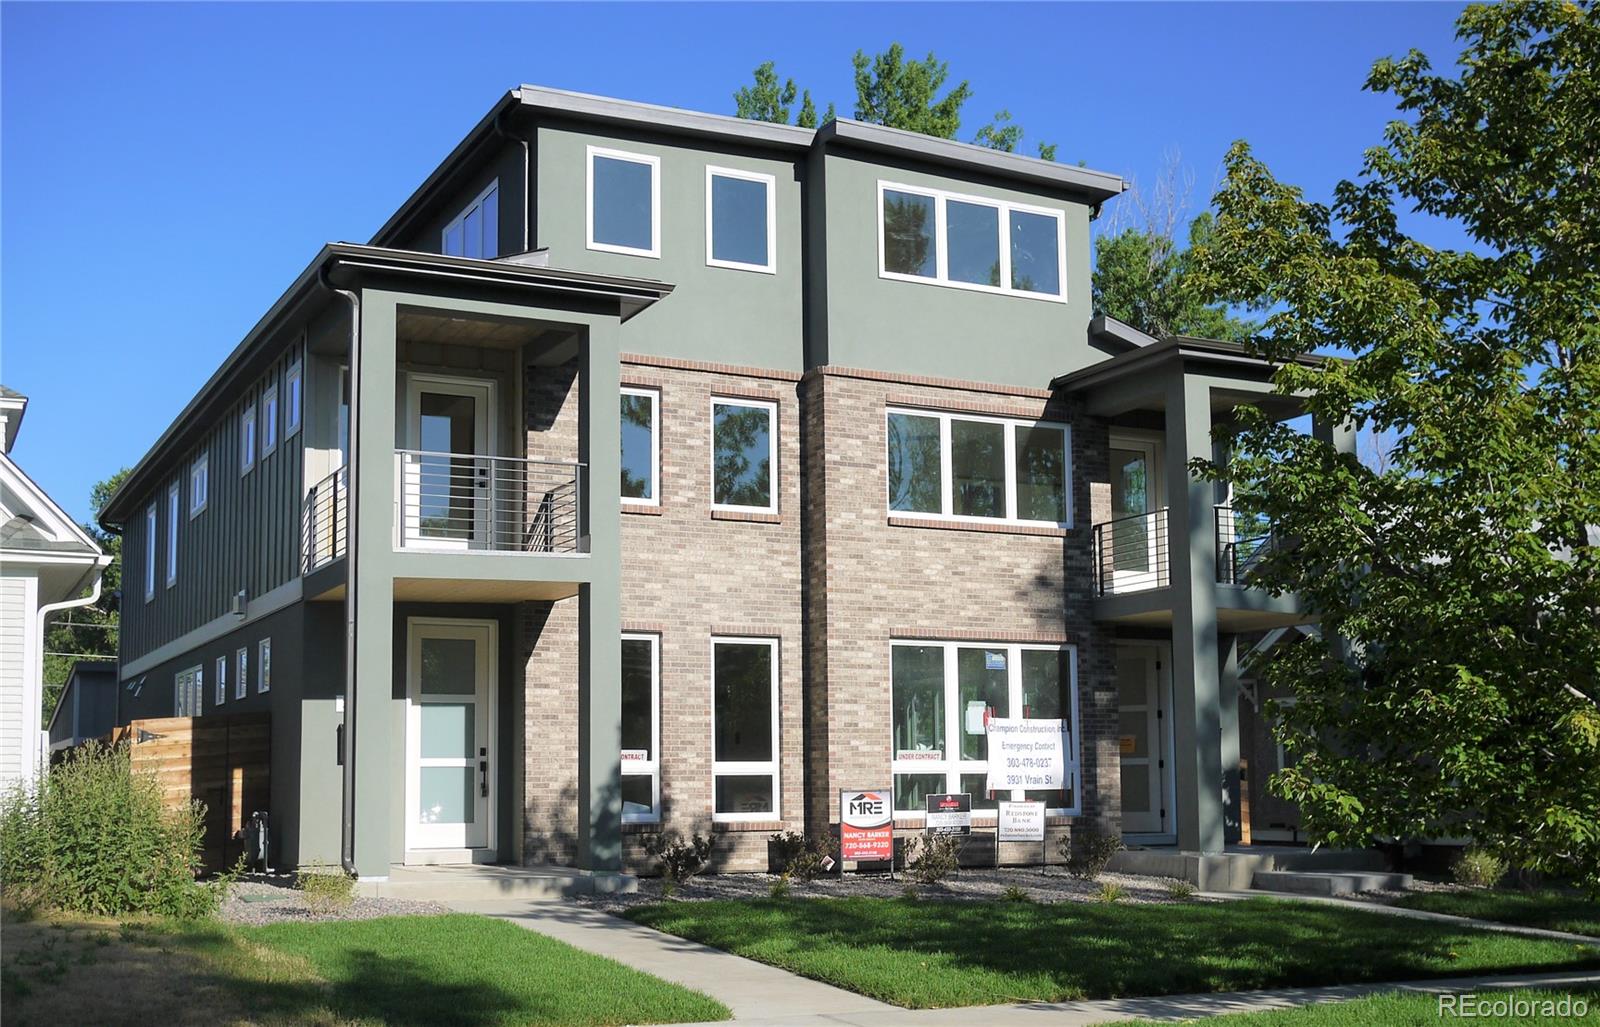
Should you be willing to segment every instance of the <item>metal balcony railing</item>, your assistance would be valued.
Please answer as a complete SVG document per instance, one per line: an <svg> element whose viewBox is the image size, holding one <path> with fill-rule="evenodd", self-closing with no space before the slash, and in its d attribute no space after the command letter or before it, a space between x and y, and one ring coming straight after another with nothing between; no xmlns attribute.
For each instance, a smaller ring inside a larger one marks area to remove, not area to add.
<svg viewBox="0 0 1600 1027"><path fill-rule="evenodd" d="M1214 510L1217 560L1217 582L1225 584L1245 584L1261 562L1278 547L1277 536L1267 522L1246 516L1225 505L1217 505Z"/></svg>
<svg viewBox="0 0 1600 1027"><path fill-rule="evenodd" d="M301 534L301 572L306 574L345 556L348 500L347 468L340 467L312 487L303 500Z"/></svg>
<svg viewBox="0 0 1600 1027"><path fill-rule="evenodd" d="M1167 509L1159 509L1148 513L1126 516L1094 525L1093 532L1096 591L1102 596L1136 592L1166 587L1170 584L1170 571Z"/></svg>
<svg viewBox="0 0 1600 1027"><path fill-rule="evenodd" d="M584 551L580 528L586 495L585 467L582 463L400 449L396 453L398 543L404 548L532 553L578 553Z"/></svg>

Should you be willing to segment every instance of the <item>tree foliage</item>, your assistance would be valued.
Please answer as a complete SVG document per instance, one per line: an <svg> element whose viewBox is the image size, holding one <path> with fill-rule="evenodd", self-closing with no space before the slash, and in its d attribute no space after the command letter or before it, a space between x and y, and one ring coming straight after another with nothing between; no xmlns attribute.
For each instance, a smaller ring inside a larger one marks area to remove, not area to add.
<svg viewBox="0 0 1600 1027"><path fill-rule="evenodd" d="M104 531L92 520L81 526L113 559L103 572L101 596L95 603L84 607L71 608L58 615L45 634L43 705L42 715L46 724L53 711L72 665L77 659L116 659L118 649L119 604L122 568L122 536ZM123 468L109 478L97 483L91 491L91 506L97 516L128 475L129 469Z"/></svg>
<svg viewBox="0 0 1600 1027"><path fill-rule="evenodd" d="M1173 236L1146 228L1127 227L1114 235L1101 237L1096 243L1096 263L1091 287L1095 309L1154 336L1182 335L1240 341L1252 335L1256 324L1232 316L1224 305L1209 303L1194 283L1193 262L1196 248L1204 245L1213 225L1212 215L1204 211L1189 223L1187 247L1181 248Z"/></svg>
<svg viewBox="0 0 1600 1027"><path fill-rule="evenodd" d="M798 94L801 99L801 107L795 123L802 127L815 128L821 123L833 120L835 116L834 106L831 102L820 122L809 90L800 91L791 77L779 84L775 69L775 61L766 61L753 71L753 84L741 87L735 92L736 114L740 118L785 124L790 123L790 111Z"/></svg>
<svg viewBox="0 0 1600 1027"><path fill-rule="evenodd" d="M1381 468L1338 453L1329 443L1247 413L1233 434L1236 452L1228 467L1201 466L1242 486L1240 502L1295 542L1264 563L1261 581L1273 589L1294 590L1321 620L1322 634L1281 648L1263 672L1299 701L1282 707L1282 740L1298 762L1273 778L1272 788L1299 804L1311 832L1329 844L1364 844L1374 837L1462 835L1524 867L1600 884L1600 359L1600 23L1593 5L1546 2L1467 7L1457 24L1462 50L1455 74L1437 74L1420 52L1375 63L1366 88L1392 94L1405 117L1387 126L1384 144L1367 151L1359 180L1338 183L1331 207L1308 202L1239 143L1227 156L1215 227L1195 256L1197 280L1217 298L1272 310L1254 347L1275 360L1332 349L1350 360L1284 364L1275 377L1279 391L1302 393L1315 417L1393 439ZM1437 248L1401 227L1408 206L1432 233L1449 224L1471 240L1463 249Z"/></svg>

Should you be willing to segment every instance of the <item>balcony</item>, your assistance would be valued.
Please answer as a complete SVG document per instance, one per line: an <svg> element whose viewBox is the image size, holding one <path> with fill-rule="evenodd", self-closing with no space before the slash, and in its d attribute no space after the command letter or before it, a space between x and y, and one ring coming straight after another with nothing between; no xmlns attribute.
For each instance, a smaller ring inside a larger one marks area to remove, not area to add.
<svg viewBox="0 0 1600 1027"><path fill-rule="evenodd" d="M1126 516L1094 525L1093 534L1096 595L1100 597L1166 588L1170 583L1170 569L1167 509L1161 509L1147 513Z"/></svg>
<svg viewBox="0 0 1600 1027"><path fill-rule="evenodd" d="M1260 563L1277 548L1277 536L1266 522L1248 517L1225 505L1214 507L1214 516L1217 562L1217 583L1228 585L1247 585L1251 576Z"/></svg>
<svg viewBox="0 0 1600 1027"><path fill-rule="evenodd" d="M397 549L439 552L574 555L586 553L586 539L581 532L585 494L585 465L575 462L414 450L395 451Z"/></svg>
<svg viewBox="0 0 1600 1027"><path fill-rule="evenodd" d="M306 576L346 556L348 493L347 467L340 467L310 488L303 502L301 523L301 573Z"/></svg>

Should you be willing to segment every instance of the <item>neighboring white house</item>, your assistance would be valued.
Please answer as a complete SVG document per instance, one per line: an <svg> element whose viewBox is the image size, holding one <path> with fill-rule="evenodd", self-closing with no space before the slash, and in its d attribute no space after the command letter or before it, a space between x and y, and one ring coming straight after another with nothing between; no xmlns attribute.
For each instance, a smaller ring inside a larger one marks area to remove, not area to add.
<svg viewBox="0 0 1600 1027"><path fill-rule="evenodd" d="M93 602L100 596L102 571L112 560L80 526L13 462L10 456L27 404L27 398L0 384L0 435L4 439L0 458L0 788L37 768L46 748L41 721L44 626L49 614Z"/></svg>

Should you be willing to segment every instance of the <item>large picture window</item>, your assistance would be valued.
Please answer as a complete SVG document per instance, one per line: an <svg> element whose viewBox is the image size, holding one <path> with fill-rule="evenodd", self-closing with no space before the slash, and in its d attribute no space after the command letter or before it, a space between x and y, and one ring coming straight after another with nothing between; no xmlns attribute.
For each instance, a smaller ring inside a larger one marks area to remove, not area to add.
<svg viewBox="0 0 1600 1027"><path fill-rule="evenodd" d="M624 822L657 822L660 817L659 689L659 636L651 634L624 634L621 641L621 795Z"/></svg>
<svg viewBox="0 0 1600 1027"><path fill-rule="evenodd" d="M1070 527L1070 430L1063 424L890 408L886 421L887 503L890 514L975 522L1004 522Z"/></svg>
<svg viewBox="0 0 1600 1027"><path fill-rule="evenodd" d="M776 404L757 400L712 398L713 441L713 506L724 509L769 512L776 512Z"/></svg>
<svg viewBox="0 0 1600 1027"><path fill-rule="evenodd" d="M775 269L775 176L715 167L707 167L707 262L710 266L772 273Z"/></svg>
<svg viewBox="0 0 1600 1027"><path fill-rule="evenodd" d="M714 819L719 821L770 820L778 818L778 644L777 639L712 638Z"/></svg>
<svg viewBox="0 0 1600 1027"><path fill-rule="evenodd" d="M588 248L640 256L659 257L660 231L659 158L590 146L588 150L587 194Z"/></svg>
<svg viewBox="0 0 1600 1027"><path fill-rule="evenodd" d="M621 497L625 504L659 506L659 393L652 389L623 387L621 397Z"/></svg>
<svg viewBox="0 0 1600 1027"><path fill-rule="evenodd" d="M880 275L886 278L927 282L968 289L1064 301L1065 228L1063 211L880 181L878 197Z"/></svg>
<svg viewBox="0 0 1600 1027"><path fill-rule="evenodd" d="M896 815L918 815L925 810L925 795L943 792L970 792L975 810L996 810L999 799L1044 801L1050 814L1074 815L1080 812L1079 737L1075 647L904 641L891 645L892 766ZM1068 728L1067 787L1059 790L986 793L988 718L1062 719Z"/></svg>

